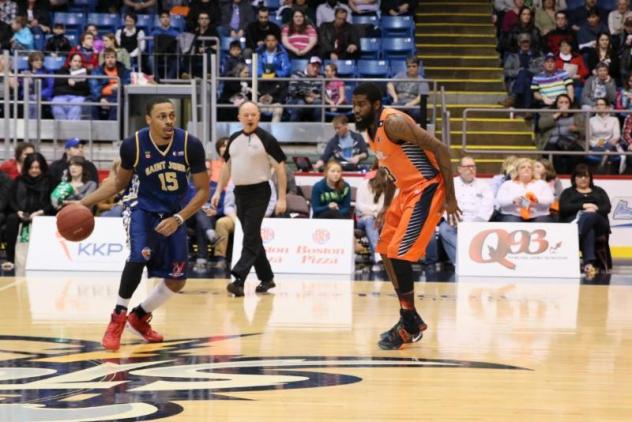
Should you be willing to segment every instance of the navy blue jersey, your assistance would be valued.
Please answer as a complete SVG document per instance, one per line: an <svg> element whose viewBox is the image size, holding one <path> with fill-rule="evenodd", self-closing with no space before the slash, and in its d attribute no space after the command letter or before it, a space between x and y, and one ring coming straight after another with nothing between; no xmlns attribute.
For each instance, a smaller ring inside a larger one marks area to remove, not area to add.
<svg viewBox="0 0 632 422"><path fill-rule="evenodd" d="M171 143L163 147L158 146L152 141L148 127L138 131L132 136L123 141L120 150L122 168L134 171L134 175L124 198L125 203L130 207L160 214L170 214L177 213L183 205L182 201L188 192L188 175L206 171L204 150L202 144L199 140L182 129L176 128Z"/></svg>

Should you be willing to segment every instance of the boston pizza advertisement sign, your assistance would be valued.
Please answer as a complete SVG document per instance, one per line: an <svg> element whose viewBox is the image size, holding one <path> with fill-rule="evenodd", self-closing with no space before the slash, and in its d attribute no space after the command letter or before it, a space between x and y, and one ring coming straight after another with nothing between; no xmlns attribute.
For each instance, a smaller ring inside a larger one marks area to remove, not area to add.
<svg viewBox="0 0 632 422"><path fill-rule="evenodd" d="M546 277L575 278L580 276L580 269L577 224L513 223L461 223L458 227L457 260L458 258L457 274L464 276Z"/></svg>
<svg viewBox="0 0 632 422"><path fill-rule="evenodd" d="M334 274L353 274L354 258L353 220L297 219L269 218L263 221L261 232L264 247L269 260L275 273ZM239 224L237 224L233 246L233 267L237 261L241 253L243 233Z"/></svg>

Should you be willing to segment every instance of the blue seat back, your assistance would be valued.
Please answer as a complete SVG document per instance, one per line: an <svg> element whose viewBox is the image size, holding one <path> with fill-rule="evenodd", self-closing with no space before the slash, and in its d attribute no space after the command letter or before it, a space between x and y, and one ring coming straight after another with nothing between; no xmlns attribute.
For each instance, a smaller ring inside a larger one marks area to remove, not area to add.
<svg viewBox="0 0 632 422"><path fill-rule="evenodd" d="M63 67L65 61L65 57L63 56L46 56L44 59L44 67L49 70L49 71L54 72L58 70L62 67Z"/></svg>
<svg viewBox="0 0 632 422"><path fill-rule="evenodd" d="M324 74L324 66L325 66L331 63L335 63L337 67L337 75L342 78L349 77L354 77L356 73L356 62L353 60L336 60L338 61L324 60L323 72Z"/></svg>
<svg viewBox="0 0 632 422"><path fill-rule="evenodd" d="M379 60L364 59L358 60L357 67L357 74L360 76L378 78L387 77L390 71L388 63L386 60Z"/></svg>
<svg viewBox="0 0 632 422"><path fill-rule="evenodd" d="M381 18L380 25L382 32L382 37L389 36L401 36L412 37L414 33L414 26L415 24L412 16L385 16Z"/></svg>
<svg viewBox="0 0 632 422"><path fill-rule="evenodd" d="M85 24L86 14L82 13L60 12L54 13L53 23L60 23L67 27L65 28L72 27L79 28L83 31Z"/></svg>
<svg viewBox="0 0 632 422"><path fill-rule="evenodd" d="M359 15L361 16L352 16L352 23L358 25L369 25L378 26L379 24L379 20L377 16L365 16Z"/></svg>
<svg viewBox="0 0 632 422"><path fill-rule="evenodd" d="M382 38L382 51L385 58L404 58L413 55L415 51L415 43L413 37L400 37L392 38Z"/></svg>
<svg viewBox="0 0 632 422"><path fill-rule="evenodd" d="M380 40L377 38L366 38L364 37L360 39L360 50L361 58L366 59L377 59L380 55L381 48L380 44Z"/></svg>
<svg viewBox="0 0 632 422"><path fill-rule="evenodd" d="M293 73L299 71L305 71L306 67L307 67L308 61L307 59L292 59L291 62L291 72Z"/></svg>

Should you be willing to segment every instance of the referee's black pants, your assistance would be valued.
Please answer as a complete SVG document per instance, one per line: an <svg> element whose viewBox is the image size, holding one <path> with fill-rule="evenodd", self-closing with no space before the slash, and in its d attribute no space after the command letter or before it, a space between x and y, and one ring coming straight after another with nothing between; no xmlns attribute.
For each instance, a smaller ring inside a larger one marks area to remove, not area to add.
<svg viewBox="0 0 632 422"><path fill-rule="evenodd" d="M261 225L271 197L271 190L269 182L257 183L259 184L236 186L234 191L237 216L242 226L243 234L243 240L241 256L230 272L239 280L245 280L253 265L254 265L258 279L264 282L272 280L274 276L264 248L261 236Z"/></svg>

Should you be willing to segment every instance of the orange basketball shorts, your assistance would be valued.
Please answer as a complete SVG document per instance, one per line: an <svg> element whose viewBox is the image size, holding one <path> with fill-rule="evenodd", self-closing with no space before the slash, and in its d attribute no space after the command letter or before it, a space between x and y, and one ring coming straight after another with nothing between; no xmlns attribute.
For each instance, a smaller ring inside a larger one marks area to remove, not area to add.
<svg viewBox="0 0 632 422"><path fill-rule="evenodd" d="M383 226L377 248L377 252L387 257L414 262L419 261L425 254L426 248L431 239L435 234L435 229L442 216L445 197L444 184L434 181L422 187L421 191L417 189L397 195L386 212Z"/></svg>

